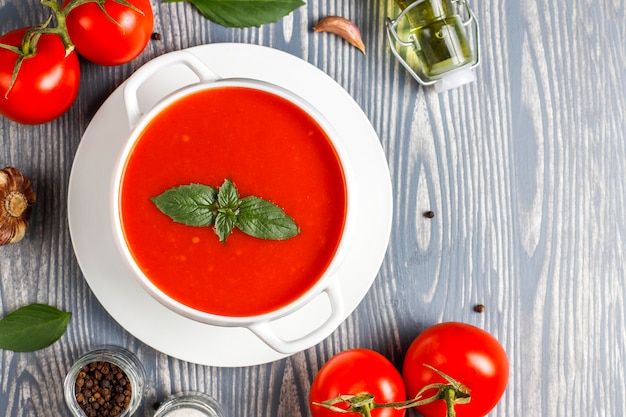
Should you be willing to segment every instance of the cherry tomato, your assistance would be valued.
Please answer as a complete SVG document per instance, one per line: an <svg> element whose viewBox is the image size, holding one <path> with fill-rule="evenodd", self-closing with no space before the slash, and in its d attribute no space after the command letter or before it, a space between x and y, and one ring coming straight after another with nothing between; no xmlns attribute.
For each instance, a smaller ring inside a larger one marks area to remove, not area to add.
<svg viewBox="0 0 626 417"><path fill-rule="evenodd" d="M8 118L23 124L39 124L48 122L60 116L72 105L78 92L80 80L80 68L78 59L74 51L66 56L65 48L60 37L53 34L44 34L39 39L36 46L36 54L32 57L23 60L13 86L8 91L18 57L18 53L0 47L0 113ZM0 37L0 43L17 47L21 45L23 37L28 28L23 28L8 33Z"/></svg>
<svg viewBox="0 0 626 417"><path fill-rule="evenodd" d="M343 395L355 395L365 393L373 394L375 403L387 403L405 401L406 397L404 383L399 372L388 359L376 352L368 349L358 348L341 352L331 358L319 371L312 384L310 394L310 406L313 417L335 417L339 415L358 416L358 413L339 414L335 411L316 404ZM372 417L402 417L406 414L404 409L399 410L391 408L376 408L371 411ZM346 409L346 404L336 405L341 408Z"/></svg>
<svg viewBox="0 0 626 417"><path fill-rule="evenodd" d="M68 14L66 20L69 35L78 53L88 60L97 64L107 66L119 65L129 62L138 56L145 48L152 34L154 18L150 0L128 0L128 2L140 10L143 14L113 0L107 0L102 2L106 13L101 9L99 2L89 2L72 9ZM67 6L70 0L64 0L63 7Z"/></svg>
<svg viewBox="0 0 626 417"><path fill-rule="evenodd" d="M469 388L471 399L467 404L455 404L456 417L483 417L498 403L508 383L509 365L506 353L497 340L487 332L474 326L456 322L448 322L432 326L417 336L410 346L406 354L403 366L403 376L409 398L413 397L426 385L436 383L446 383L445 379L423 365L427 364L449 376ZM438 400L432 403L417 407L418 412L425 417L446 417L446 401ZM434 394L435 389L424 392L424 398Z"/></svg>

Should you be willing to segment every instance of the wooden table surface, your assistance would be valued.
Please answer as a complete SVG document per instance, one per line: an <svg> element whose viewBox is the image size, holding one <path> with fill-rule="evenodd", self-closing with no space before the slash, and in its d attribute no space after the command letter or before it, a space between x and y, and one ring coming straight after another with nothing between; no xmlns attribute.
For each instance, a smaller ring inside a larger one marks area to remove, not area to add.
<svg viewBox="0 0 626 417"><path fill-rule="evenodd" d="M553 2L523 0L470 2L482 28L482 60L475 83L440 95L416 83L392 57L384 32L384 19L399 13L392 1L315 0L274 24L248 29L228 29L206 21L190 4L153 1L156 31L163 35L130 64L105 68L81 60L81 89L75 103L63 117L41 126L24 126L0 117L0 166L16 166L30 178L38 198L25 240L0 248L0 313L4 315L28 303L47 303L73 313L66 335L51 346L33 353L0 352L0 416L68 416L60 383L78 355L103 344L118 344L137 354L146 367L149 382L145 400L137 415L151 415L152 404L172 392L192 389L214 395L228 416L309 416L307 396L315 373L335 353L353 347L371 348L385 354L399 367L411 340L429 325L444 321L461 321L477 325L498 337L509 355L511 372L507 391L491 416L623 416L626 412L626 220L626 3L620 0ZM332 335L314 347L275 362L245 367L202 366L172 358L141 342L114 321L92 293L77 263L70 237L67 211L68 183L74 157L86 127L106 98L141 65L167 52L222 41L269 46L300 58L321 69L344 88L362 109L378 135L389 165L393 189L393 224L387 253L372 287L357 308ZM44 21L48 14L36 0L0 0L0 33ZM334 35L313 33L311 26L326 15L341 15L354 21L364 34L366 56ZM486 305L483 314L472 311L477 302ZM431 220L422 215L427 209L436 212Z"/></svg>

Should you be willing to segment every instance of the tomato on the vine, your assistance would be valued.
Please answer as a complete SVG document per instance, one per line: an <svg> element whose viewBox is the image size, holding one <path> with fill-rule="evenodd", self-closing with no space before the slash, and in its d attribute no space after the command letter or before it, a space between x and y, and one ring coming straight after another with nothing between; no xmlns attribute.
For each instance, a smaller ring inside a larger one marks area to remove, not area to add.
<svg viewBox="0 0 626 417"><path fill-rule="evenodd" d="M143 13L141 13L115 0L95 0L77 6L69 11L66 18L68 32L77 52L86 59L97 64L107 66L119 65L129 62L138 56L146 47L152 34L154 18L150 0L126 0ZM64 0L63 8L69 6L70 0Z"/></svg>
<svg viewBox="0 0 626 417"><path fill-rule="evenodd" d="M482 417L495 407L504 392L508 382L509 368L508 358L502 346L492 335L485 331L469 324L454 322L433 325L417 336L410 346L406 354L403 366L403 376L409 397L413 397L423 388L430 384L447 384L446 380L440 375L423 365L426 364L449 376L469 389L470 402L455 405L456 417ZM446 405L445 401L439 400L417 407L418 412L425 417L446 417ZM434 390L424 392L423 398L433 394Z"/></svg>
<svg viewBox="0 0 626 417"><path fill-rule="evenodd" d="M14 77L14 69L19 57L18 53L0 46L0 113L8 118L23 124L39 124L48 122L55 119L68 110L74 101L78 92L80 80L80 68L78 58L74 52L67 54L61 38L55 34L42 34L36 44L36 53L32 56L22 60L17 76ZM0 43L16 47L21 47L23 36L29 28L23 28L7 33L0 37Z"/></svg>
<svg viewBox="0 0 626 417"><path fill-rule="evenodd" d="M342 395L355 395L364 393L373 394L375 403L388 403L406 401L405 387L400 373L389 360L379 353L368 349L357 348L340 352L325 363L316 376L312 384L310 392L310 406L313 417L337 417L337 412L318 404L338 397ZM405 409L383 408L376 408L371 411L371 417L404 417ZM336 404L339 408L347 409L346 404ZM356 412L347 415L359 416Z"/></svg>

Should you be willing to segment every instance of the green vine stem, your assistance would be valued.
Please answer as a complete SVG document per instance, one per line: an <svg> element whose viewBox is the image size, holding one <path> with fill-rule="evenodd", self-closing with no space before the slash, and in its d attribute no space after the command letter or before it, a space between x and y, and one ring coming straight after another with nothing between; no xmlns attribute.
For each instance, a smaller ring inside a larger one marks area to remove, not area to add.
<svg viewBox="0 0 626 417"><path fill-rule="evenodd" d="M66 18L67 14L65 10L61 8L57 0L41 0L41 4L50 8L53 12L54 18L55 16L57 27L46 27L39 30L39 34L55 34L59 36L63 42L65 48L66 56L70 54L74 50L74 46L68 32L66 24ZM35 27L33 30L37 30Z"/></svg>
<svg viewBox="0 0 626 417"><path fill-rule="evenodd" d="M67 15L75 8L88 3L97 3L100 8L110 21L121 27L121 25L108 14L104 6L107 1L118 3L131 9L141 14L145 13L125 0L71 0L63 8L58 0L40 0L41 4L51 9L52 14L44 23L30 28L25 32L20 46L7 45L0 43L0 48L13 52L18 56L13 69L12 77L4 97L8 98L9 93L14 85L23 61L36 55L37 51L37 44L41 35L48 34L56 35L60 37L64 45L66 57L73 52L75 48L68 31L66 21ZM57 26L49 26L54 18Z"/></svg>
<svg viewBox="0 0 626 417"><path fill-rule="evenodd" d="M23 61L28 58L33 57L36 53L36 46L39 39L44 30L48 29L48 27L52 19L52 15L47 21L40 25L27 30L23 36L22 43L20 47L0 43L0 47L16 53L18 57L14 66L11 80L5 93L4 97L7 98L16 80Z"/></svg>
<svg viewBox="0 0 626 417"><path fill-rule="evenodd" d="M66 16L74 9L78 7L87 3L96 3L104 14L111 22L121 27L119 23L109 15L104 6L106 2L114 2L120 4L133 10L134 11L143 15L145 14L144 12L132 4L125 0L71 0L63 9L63 15ZM48 0L53 2L56 0ZM42 0L42 4L45 0Z"/></svg>
<svg viewBox="0 0 626 417"><path fill-rule="evenodd" d="M367 393L362 393L355 395L341 395L335 398L321 402L313 402L313 404L324 407L336 412L343 413L358 413L364 417L371 417L371 410L378 408L389 408L404 409L422 406L437 401L443 400L446 404L446 417L456 417L455 404L466 404L470 402L470 391L466 386L455 380L451 377L427 364L423 365L435 372L447 381L447 383L436 383L427 385L420 390L413 399L401 402L383 403L378 403L374 401L374 395ZM438 391L430 397L422 398L425 392L434 389ZM339 404L343 404L346 408L338 407Z"/></svg>

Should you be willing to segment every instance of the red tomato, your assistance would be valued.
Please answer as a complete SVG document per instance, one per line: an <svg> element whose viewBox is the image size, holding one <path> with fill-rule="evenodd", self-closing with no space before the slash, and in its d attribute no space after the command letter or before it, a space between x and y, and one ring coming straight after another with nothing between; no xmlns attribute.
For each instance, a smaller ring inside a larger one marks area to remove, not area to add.
<svg viewBox="0 0 626 417"><path fill-rule="evenodd" d="M80 68L78 59L74 51L66 56L64 45L60 37L52 34L43 34L38 41L36 54L32 57L23 60L17 76L11 90L7 93L12 77L18 54L0 47L0 113L8 118L23 124L41 124L55 119L65 112L73 103L78 92L80 80ZM20 46L24 35L28 28L23 28L8 33L0 37L0 43L13 46Z"/></svg>
<svg viewBox="0 0 626 417"><path fill-rule="evenodd" d="M507 386L509 371L507 355L497 340L487 332L474 326L462 323L449 322L435 325L422 332L412 343L407 352L403 366L403 376L409 397L413 397L426 385L436 383L446 383L446 379L422 365L427 364L446 374L469 388L471 399L469 403L455 405L456 417L483 417L497 404ZM432 403L417 407L418 412L425 417L446 417L446 401L438 400ZM436 390L429 390L424 393L423 399L437 392Z"/></svg>
<svg viewBox="0 0 626 417"><path fill-rule="evenodd" d="M104 5L105 13L101 8L98 2L89 2L75 8L68 13L66 20L68 31L78 53L88 60L97 64L108 66L124 64L136 58L145 48L152 34L154 18L150 0L128 0L128 2L143 12L143 14L113 0L105 0ZM63 4L66 7L70 0L65 0ZM110 17L114 20L117 24L110 20Z"/></svg>
<svg viewBox="0 0 626 417"><path fill-rule="evenodd" d="M372 394L376 403L387 403L405 401L406 397L404 383L400 374L393 364L382 355L372 350L359 348L344 351L339 353L330 359L319 371L312 384L310 394L310 408L314 417L335 417L339 415L358 416L358 413L338 414L337 412L315 404L343 395L367 393ZM402 417L406 414L404 409L399 410L391 408L377 408L371 411L372 417ZM337 406L344 409L348 407L337 404Z"/></svg>

